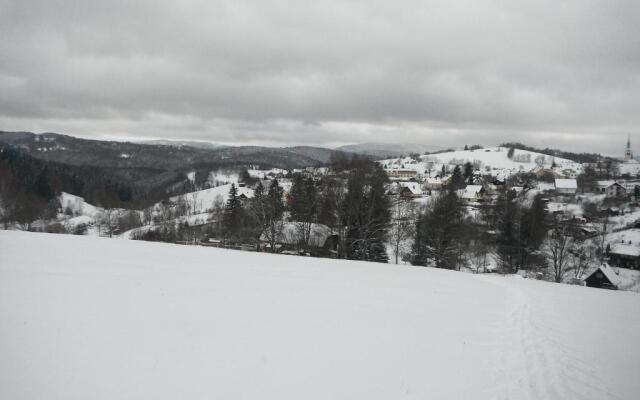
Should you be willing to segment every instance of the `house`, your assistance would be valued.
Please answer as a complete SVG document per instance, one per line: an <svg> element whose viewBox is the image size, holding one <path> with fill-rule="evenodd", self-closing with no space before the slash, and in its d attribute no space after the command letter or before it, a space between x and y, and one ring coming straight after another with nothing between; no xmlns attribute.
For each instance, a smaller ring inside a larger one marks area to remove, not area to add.
<svg viewBox="0 0 640 400"><path fill-rule="evenodd" d="M557 194L574 195L577 191L577 183L576 179L555 179L555 189Z"/></svg>
<svg viewBox="0 0 640 400"><path fill-rule="evenodd" d="M626 197L627 193L627 189L620 184L614 181L614 182L602 187L601 192L605 193L606 197L613 198L621 198ZM598 184L599 189L601 184Z"/></svg>
<svg viewBox="0 0 640 400"><path fill-rule="evenodd" d="M425 188L428 190L441 190L443 186L443 182L441 178L437 177L438 178L427 178L425 182Z"/></svg>
<svg viewBox="0 0 640 400"><path fill-rule="evenodd" d="M394 168L392 169L387 169L386 172L390 179L399 180L406 180L415 179L417 176L417 171L415 170L400 168Z"/></svg>
<svg viewBox="0 0 640 400"><path fill-rule="evenodd" d="M484 199L486 192L485 188L481 185L467 185L465 189L458 190L458 196L462 199L468 202L481 201Z"/></svg>
<svg viewBox="0 0 640 400"><path fill-rule="evenodd" d="M605 263L600 266L594 271L585 278L584 282L587 287L603 288L608 289L617 290L622 282L621 278L616 273L609 265Z"/></svg>
<svg viewBox="0 0 640 400"><path fill-rule="evenodd" d="M332 229L323 224L316 223L308 224L309 232L308 250L315 255L326 255L335 254L338 247L338 235L334 233ZM303 245L304 237L302 230L303 224L294 221L292 222L284 222L278 232L275 242L277 243L276 248L280 250L297 250ZM260 235L260 240L266 248L270 245L269 234L267 230Z"/></svg>
<svg viewBox="0 0 640 400"><path fill-rule="evenodd" d="M398 182L399 188L398 192L401 198L419 198L423 196L423 191L419 182Z"/></svg>
<svg viewBox="0 0 640 400"><path fill-rule="evenodd" d="M634 244L630 242L620 242L618 243L610 244L610 249L608 253L610 263L618 267L634 269L640 269L640 247L638 244Z"/></svg>
<svg viewBox="0 0 640 400"><path fill-rule="evenodd" d="M597 181L597 189L599 193L606 194L606 197L616 198L625 197L627 194L627 189L619 183L613 180L605 180L601 181Z"/></svg>

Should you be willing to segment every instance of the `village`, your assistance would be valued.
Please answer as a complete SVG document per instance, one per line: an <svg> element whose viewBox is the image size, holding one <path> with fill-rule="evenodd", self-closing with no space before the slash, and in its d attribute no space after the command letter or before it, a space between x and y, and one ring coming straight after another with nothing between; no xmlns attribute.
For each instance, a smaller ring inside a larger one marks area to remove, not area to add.
<svg viewBox="0 0 640 400"><path fill-rule="evenodd" d="M457 234L464 237L463 255L449 267L460 271L489 273L501 271L500 259L495 253L499 240L496 226L490 220L491 209L499 208L500 194L510 193L513 202L528 208L536 198L543 202L547 227L567 237L562 256L567 258L554 276L542 245L527 251L545 267L538 267L530 263L512 272L531 278L553 280L589 286L640 291L640 163L634 159L629 141L622 157L617 160L609 158L589 163L580 163L559 157L504 146L489 148L474 146L470 149L423 155L416 154L376 161L387 177L384 192L390 213L389 221L385 223L384 248L388 262L399 264L414 264L416 225L434 200L453 190L463 209L463 226L474 228L485 239L480 240L466 229ZM84 203L83 199L67 194L61 195L61 224L66 232L199 245L322 257L343 258L347 228L341 224L340 206L333 197L342 198L347 187L349 169L339 170L330 165L293 170L249 168L240 172L212 172L203 187L188 193L172 197L144 210L107 210ZM245 209L243 222L235 221L238 226L256 225L245 221L258 219L255 213L256 192L266 193L275 181L283 208L276 213L270 234L264 221L256 228L239 229L234 235L227 234L230 228L225 222L231 195ZM296 184L310 186L313 193L303 206L310 210L295 210ZM334 186L332 199L325 196L329 186ZM323 214L336 214L330 218Z"/></svg>

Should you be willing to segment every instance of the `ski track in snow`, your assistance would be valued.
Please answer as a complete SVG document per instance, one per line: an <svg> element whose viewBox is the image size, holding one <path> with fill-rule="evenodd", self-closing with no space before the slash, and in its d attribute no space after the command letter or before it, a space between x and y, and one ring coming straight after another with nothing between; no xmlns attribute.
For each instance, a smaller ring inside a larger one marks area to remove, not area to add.
<svg viewBox="0 0 640 400"><path fill-rule="evenodd" d="M636 343L640 334L640 296L634 293L615 292L492 275L474 275L434 269L285 256L196 247L85 237L0 231L0 375L0 399L165 399L256 398L355 399L549 399L640 399L640 351Z"/></svg>
<svg viewBox="0 0 640 400"><path fill-rule="evenodd" d="M497 399L585 399L619 399L623 398L614 393L606 381L601 378L602 372L598 370L595 360L588 362L578 356L569 348L553 337L553 327L538 323L535 314L535 299L526 287L509 285L504 279L481 276L480 278L506 289L506 317L493 324L499 338L494 347L500 351L500 366L496 371L496 380L502 382Z"/></svg>

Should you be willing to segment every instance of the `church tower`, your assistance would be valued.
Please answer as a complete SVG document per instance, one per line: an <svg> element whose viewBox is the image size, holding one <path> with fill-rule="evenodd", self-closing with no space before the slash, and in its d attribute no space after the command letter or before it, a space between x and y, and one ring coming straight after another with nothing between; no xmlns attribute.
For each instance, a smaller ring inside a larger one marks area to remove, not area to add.
<svg viewBox="0 0 640 400"><path fill-rule="evenodd" d="M624 159L625 161L629 161L633 159L633 154L631 148L630 140L630 136L628 136L628 139L624 156Z"/></svg>

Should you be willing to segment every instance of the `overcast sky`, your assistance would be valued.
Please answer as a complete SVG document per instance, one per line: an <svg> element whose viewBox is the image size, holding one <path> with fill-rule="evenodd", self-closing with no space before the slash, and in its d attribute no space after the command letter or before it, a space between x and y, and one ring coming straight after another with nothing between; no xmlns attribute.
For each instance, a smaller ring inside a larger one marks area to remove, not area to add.
<svg viewBox="0 0 640 400"><path fill-rule="evenodd" d="M488 145L515 140L534 145L614 154L622 152L628 133L640 151L640 0L614 0L394 1L232 1L0 0L0 130L52 131L94 138L171 138L205 140L226 143L334 145L367 141L423 143L450 147L476 143Z"/></svg>

